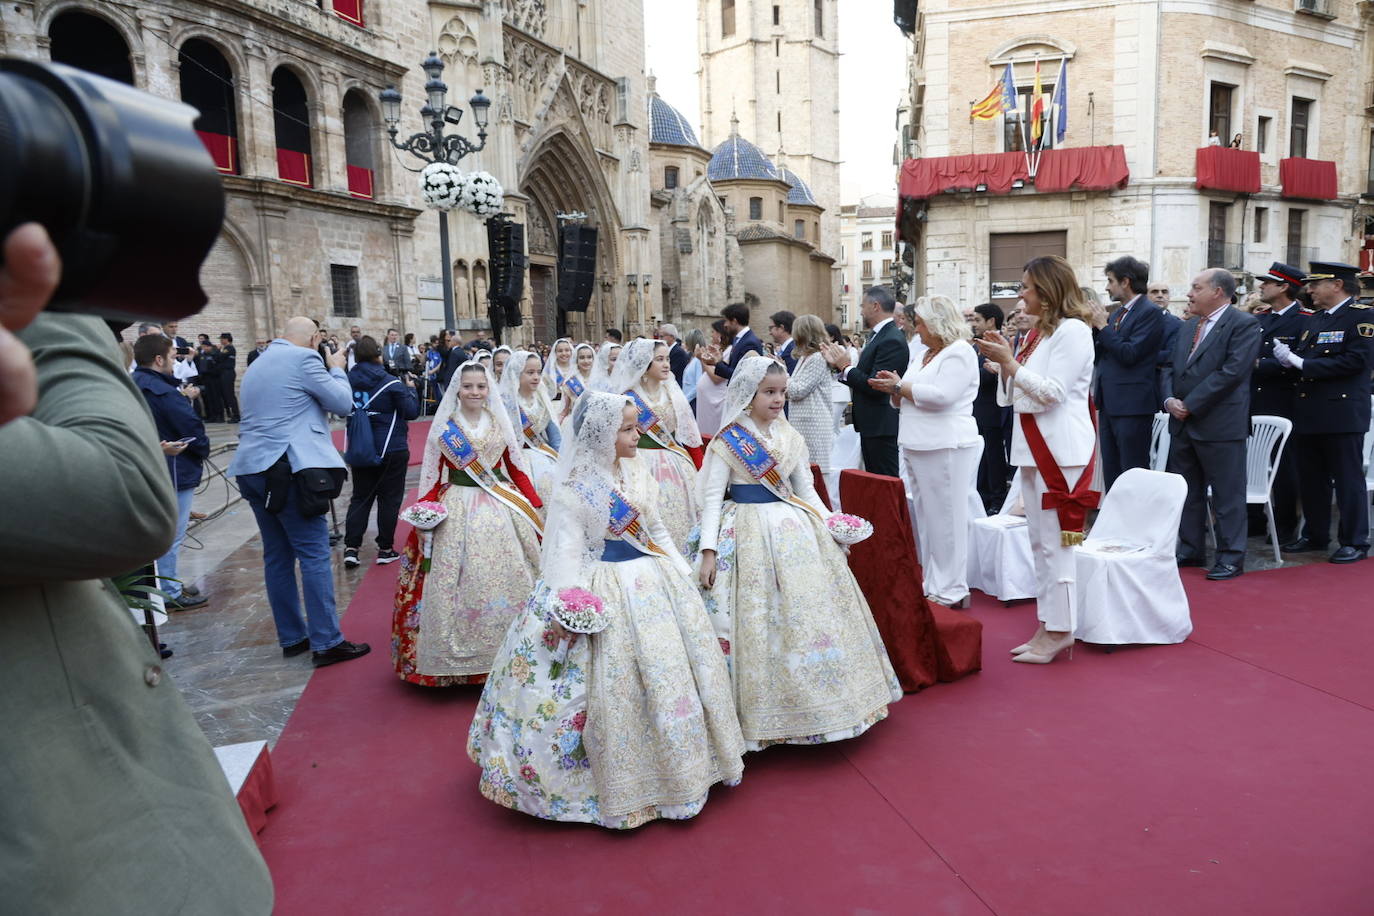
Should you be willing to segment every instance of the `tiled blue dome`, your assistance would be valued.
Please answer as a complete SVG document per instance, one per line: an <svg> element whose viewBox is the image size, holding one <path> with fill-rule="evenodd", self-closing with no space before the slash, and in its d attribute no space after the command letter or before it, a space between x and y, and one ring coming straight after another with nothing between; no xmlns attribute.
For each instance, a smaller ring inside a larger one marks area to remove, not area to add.
<svg viewBox="0 0 1374 916"><path fill-rule="evenodd" d="M713 181L739 179L761 179L782 180L777 168L759 148L733 132L730 136L716 148L708 165L708 180Z"/></svg>
<svg viewBox="0 0 1374 916"><path fill-rule="evenodd" d="M802 179L789 169L785 168L780 169L783 180L791 186L788 196L788 203L794 205L802 205L819 206L810 188Z"/></svg>
<svg viewBox="0 0 1374 916"><path fill-rule="evenodd" d="M650 130L650 143L679 145L699 147L700 143L692 127L678 111L655 94L651 94L649 100Z"/></svg>

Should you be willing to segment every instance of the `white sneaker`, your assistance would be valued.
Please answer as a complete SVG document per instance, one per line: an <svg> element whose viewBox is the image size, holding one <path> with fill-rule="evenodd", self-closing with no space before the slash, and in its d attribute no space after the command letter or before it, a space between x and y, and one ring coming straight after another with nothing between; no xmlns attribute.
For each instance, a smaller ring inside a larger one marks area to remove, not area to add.
<svg viewBox="0 0 1374 916"><path fill-rule="evenodd" d="M358 549L354 548L346 548L344 554L344 565L348 568L355 568L360 566L360 560L358 554Z"/></svg>

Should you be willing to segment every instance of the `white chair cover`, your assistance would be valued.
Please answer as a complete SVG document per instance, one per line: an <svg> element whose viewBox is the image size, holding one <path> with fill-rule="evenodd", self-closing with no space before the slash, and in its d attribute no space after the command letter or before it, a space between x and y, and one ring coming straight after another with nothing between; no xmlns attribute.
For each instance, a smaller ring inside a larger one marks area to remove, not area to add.
<svg viewBox="0 0 1374 916"><path fill-rule="evenodd" d="M971 518L969 528L968 563L968 584L990 596L1006 601L1036 597L1038 587L1020 492L1020 470L1014 475L1005 501L999 514L982 518Z"/></svg>
<svg viewBox="0 0 1374 916"><path fill-rule="evenodd" d="M1162 412L1154 414L1150 447L1150 469L1157 471L1165 471L1167 467L1167 462L1171 439L1168 428L1169 414Z"/></svg>
<svg viewBox="0 0 1374 916"><path fill-rule="evenodd" d="M1098 517L1085 542L1075 551L1078 616L1075 637L1094 644L1166 644L1182 642L1192 631L1189 606L1176 566L1175 553L1179 523L1188 487L1180 475L1135 468L1122 473L1104 500Z"/></svg>
<svg viewBox="0 0 1374 916"><path fill-rule="evenodd" d="M1276 564L1282 561L1271 497L1272 487L1277 468L1292 429L1292 420L1283 417L1268 415L1256 415L1251 418L1251 432L1247 440L1246 455L1246 503L1264 506L1268 530L1271 540Z"/></svg>
<svg viewBox="0 0 1374 916"><path fill-rule="evenodd" d="M844 425L837 433L832 444L830 459L831 470L825 479L833 507L837 511L841 510L839 479L842 469L861 469L861 453L859 436L852 425Z"/></svg>

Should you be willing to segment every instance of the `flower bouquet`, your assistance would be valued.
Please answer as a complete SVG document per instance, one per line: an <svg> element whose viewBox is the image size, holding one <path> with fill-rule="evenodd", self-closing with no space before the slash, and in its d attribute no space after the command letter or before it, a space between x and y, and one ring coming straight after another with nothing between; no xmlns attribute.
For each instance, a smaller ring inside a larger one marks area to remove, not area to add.
<svg viewBox="0 0 1374 916"><path fill-rule="evenodd" d="M460 169L446 162L435 162L426 166L420 173L420 182L423 199L430 208L448 211L461 203L462 196L467 184L467 177Z"/></svg>
<svg viewBox="0 0 1374 916"><path fill-rule="evenodd" d="M475 171L464 176L461 186L461 193L458 198L458 204L481 218L486 218L501 212L504 200L502 187L495 177L484 171Z"/></svg>
<svg viewBox="0 0 1374 916"><path fill-rule="evenodd" d="M595 634L604 630L608 624L602 601L598 596L580 588L566 588L550 595L547 606L550 616L570 632L584 634Z"/></svg>
<svg viewBox="0 0 1374 916"><path fill-rule="evenodd" d="M833 539L840 544L848 546L864 541L873 534L873 526L869 521L853 515L840 513L834 513L826 519L826 525Z"/></svg>
<svg viewBox="0 0 1374 916"><path fill-rule="evenodd" d="M420 500L405 509L399 514L399 519L409 524L421 533L421 556L428 559L431 553L433 530L447 518L447 511L441 502L429 500Z"/></svg>

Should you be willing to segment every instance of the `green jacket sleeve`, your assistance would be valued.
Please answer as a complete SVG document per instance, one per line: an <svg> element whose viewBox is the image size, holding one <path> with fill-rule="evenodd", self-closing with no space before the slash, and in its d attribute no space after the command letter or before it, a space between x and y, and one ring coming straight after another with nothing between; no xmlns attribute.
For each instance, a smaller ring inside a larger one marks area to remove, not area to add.
<svg viewBox="0 0 1374 916"><path fill-rule="evenodd" d="M94 317L45 312L18 336L32 351L38 375L39 402L32 414L0 427L0 584L32 584L43 581L103 578L126 573L161 556L171 544L176 526L176 499L146 402L117 357L117 351L106 324Z"/></svg>

